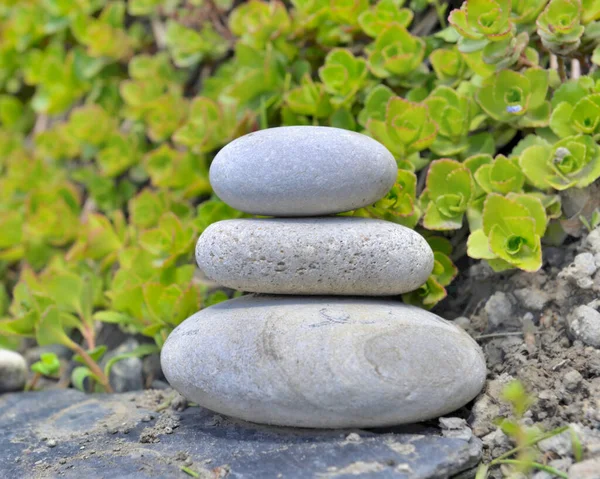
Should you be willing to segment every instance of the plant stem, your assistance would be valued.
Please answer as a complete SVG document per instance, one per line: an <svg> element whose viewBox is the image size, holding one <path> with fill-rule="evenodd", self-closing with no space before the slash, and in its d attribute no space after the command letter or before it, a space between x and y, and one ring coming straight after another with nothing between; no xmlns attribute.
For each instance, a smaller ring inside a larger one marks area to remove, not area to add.
<svg viewBox="0 0 600 479"><path fill-rule="evenodd" d="M567 75L566 71L564 58L560 57L557 57L558 71L559 76L561 80L561 82L566 82L567 80Z"/></svg>
<svg viewBox="0 0 600 479"><path fill-rule="evenodd" d="M41 374L38 372L36 372L33 377L30 383L26 385L25 390L26 391L30 391L34 390L35 386L37 385L37 383L41 377Z"/></svg>
<svg viewBox="0 0 600 479"><path fill-rule="evenodd" d="M561 433L569 429L569 426L562 426L539 436L521 445L506 452L490 462L490 465L498 464L499 462L512 455L527 447L534 445L543 440L552 437Z"/></svg>
<svg viewBox="0 0 600 479"><path fill-rule="evenodd" d="M198 478L200 477L199 473L185 466L180 466L180 470L185 473L193 477Z"/></svg>
<svg viewBox="0 0 600 479"><path fill-rule="evenodd" d="M447 5L440 5L439 0L432 0L431 4L432 3L436 11L437 17L438 15L438 20L442 29L446 28L447 24L445 15L447 7Z"/></svg>
<svg viewBox="0 0 600 479"><path fill-rule="evenodd" d="M95 332L93 326L94 325L89 326L85 325L86 334L84 337L87 343L88 347L88 349L92 350L96 347L95 342Z"/></svg>
<svg viewBox="0 0 600 479"><path fill-rule="evenodd" d="M539 463L531 461L525 461L505 459L495 463L499 464L503 464L520 465L532 467L549 473L561 478L565 479L569 479L567 474L560 471L552 467Z"/></svg>
<svg viewBox="0 0 600 479"><path fill-rule="evenodd" d="M82 347L75 343L73 346L74 351L81 356L85 363L89 368L92 373L96 376L98 380L104 388L107 393L112 393L114 392L107 377L99 366L87 353Z"/></svg>

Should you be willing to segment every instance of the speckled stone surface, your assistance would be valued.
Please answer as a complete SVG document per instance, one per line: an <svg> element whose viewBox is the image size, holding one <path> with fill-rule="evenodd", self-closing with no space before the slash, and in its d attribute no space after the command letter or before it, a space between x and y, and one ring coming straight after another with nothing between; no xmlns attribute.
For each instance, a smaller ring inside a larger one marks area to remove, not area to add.
<svg viewBox="0 0 600 479"><path fill-rule="evenodd" d="M483 354L473 339L460 328L424 310L395 301L367 298L266 296L249 295L212 306L199 312L179 325L168 338L162 350L161 364L169 383L190 400L217 412L254 422L277 425L322 428L371 427L411 423L441 416L457 409L475 397L484 385L486 370Z"/></svg>
<svg viewBox="0 0 600 479"><path fill-rule="evenodd" d="M468 439L444 437L438 427L410 426L381 431L347 430L315 430L269 427L224 417L204 408L190 407L181 412L162 408L159 413L155 410L173 395L173 391L144 391L120 394L85 394L72 389L0 395L0 470L3 478L40 478L191 479L182 466L201 478L254 479L305 479L309 478L336 479L368 478L373 479L425 479L450 477L476 465L481 455L481 441L475 437ZM164 424L179 425L169 430ZM49 447L49 440L56 446Z"/></svg>
<svg viewBox="0 0 600 479"><path fill-rule="evenodd" d="M365 135L337 128L309 126L292 126L267 129L248 134L229 143L217 155L210 166L210 181L215 192L224 202L244 212L268 216L318 216L348 211L372 204L384 196L394 184L397 174L397 166L393 155L380 143Z"/></svg>
<svg viewBox="0 0 600 479"><path fill-rule="evenodd" d="M426 281L433 268L433 253L425 239L413 230L394 223L372 219L345 217L322 218L268 219L245 219L220 221L209 226L197 241L196 254L198 265L209 278L224 286L244 291L275 294L324 295L354 295L373 296L396 295L416 289Z"/></svg>

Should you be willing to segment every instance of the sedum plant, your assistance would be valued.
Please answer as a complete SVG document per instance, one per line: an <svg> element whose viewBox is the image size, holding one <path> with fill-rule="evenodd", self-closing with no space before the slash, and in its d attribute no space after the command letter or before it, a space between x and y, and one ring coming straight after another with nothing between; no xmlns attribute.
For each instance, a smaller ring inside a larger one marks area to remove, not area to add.
<svg viewBox="0 0 600 479"><path fill-rule="evenodd" d="M577 219L564 217L560 203L573 187L585 199L590 186L600 177L600 76L600 3L592 0L467 0L452 11L440 1L369 0L216 1L148 0L15 1L0 1L0 344L15 347L24 336L43 344L62 344L73 350L79 363L70 383L86 390L109 390L107 369L98 366L106 348L97 341L102 323L113 323L129 333L146 336L149 343L134 354L143 355L159 349L172 329L191 313L229 297L194 273L193 252L195 238L214 221L248 216L222 203L212 192L208 176L209 165L220 148L237 137L259 129L287 125L329 125L366 134L383 143L396 158L399 173L393 189L374 205L344 214L389 220L417 230L428 239L436 257L433 273L421 288L402 297L405 302L431 308L443 300L460 265L486 260L496 271L511 269L536 270L544 266L543 243L556 244L578 231ZM39 375L55 375L56 362L51 358L35 367ZM581 229L597 223L597 213L581 217Z"/></svg>

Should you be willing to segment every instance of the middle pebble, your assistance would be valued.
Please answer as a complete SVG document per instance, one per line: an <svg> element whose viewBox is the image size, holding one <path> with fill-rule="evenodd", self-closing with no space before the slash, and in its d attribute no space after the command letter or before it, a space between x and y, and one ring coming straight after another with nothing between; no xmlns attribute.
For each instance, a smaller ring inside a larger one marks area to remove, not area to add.
<svg viewBox="0 0 600 479"><path fill-rule="evenodd" d="M387 296L412 291L424 283L432 271L434 259L432 250L424 238L409 228L386 221L352 217L323 217L295 219L244 219L220 221L209 226L199 238L196 248L196 258L199 266L207 277L223 286L248 292L257 292L270 294Z"/></svg>

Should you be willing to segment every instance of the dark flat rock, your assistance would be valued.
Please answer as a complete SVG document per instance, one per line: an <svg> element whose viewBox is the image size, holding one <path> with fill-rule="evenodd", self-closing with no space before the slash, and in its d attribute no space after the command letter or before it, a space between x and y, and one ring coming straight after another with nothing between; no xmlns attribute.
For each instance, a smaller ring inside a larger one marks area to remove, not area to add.
<svg viewBox="0 0 600 479"><path fill-rule="evenodd" d="M266 427L224 417L206 409L190 407L180 413L168 408L156 413L156 408L175 394L170 390L104 395L86 395L74 390L55 390L42 392L16 393L0 396L0 469L3 477L17 478L28 477L158 478L191 477L180 468L187 467L202 479L215 478L333 478L338 479L358 477L381 478L446 478L472 467L479 461L481 445L478 439L466 440L442 437L438 428L419 426L405 427L383 431L347 430L316 430Z"/></svg>

